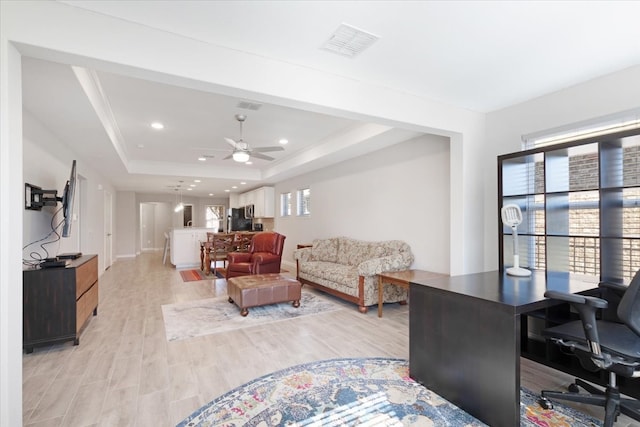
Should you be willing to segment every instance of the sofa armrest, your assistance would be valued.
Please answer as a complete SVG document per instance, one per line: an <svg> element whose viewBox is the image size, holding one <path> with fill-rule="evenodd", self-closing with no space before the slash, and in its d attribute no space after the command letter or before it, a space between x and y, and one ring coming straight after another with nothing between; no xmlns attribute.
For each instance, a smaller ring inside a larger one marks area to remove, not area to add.
<svg viewBox="0 0 640 427"><path fill-rule="evenodd" d="M250 262L251 258L251 254L247 252L231 252L227 254L227 259L228 263L237 263Z"/></svg>
<svg viewBox="0 0 640 427"><path fill-rule="evenodd" d="M312 256L312 247L304 247L306 248L302 248L294 250L293 255L294 259L299 261L302 262L306 262L311 260Z"/></svg>
<svg viewBox="0 0 640 427"><path fill-rule="evenodd" d="M358 274L362 276L373 276L386 271L399 271L408 269L413 261L413 256L407 256L403 254L397 254L378 258L375 258L364 261L357 266Z"/></svg>

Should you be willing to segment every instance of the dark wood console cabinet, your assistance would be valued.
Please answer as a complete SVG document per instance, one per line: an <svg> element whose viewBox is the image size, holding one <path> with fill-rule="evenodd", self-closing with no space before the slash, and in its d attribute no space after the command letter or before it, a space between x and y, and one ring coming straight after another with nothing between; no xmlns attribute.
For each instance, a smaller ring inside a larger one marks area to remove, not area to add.
<svg viewBox="0 0 640 427"><path fill-rule="evenodd" d="M71 261L67 267L40 269L42 268L23 270L23 347L27 353L32 353L35 346L62 342L72 340L75 346L79 344L80 331L92 313L97 316L98 298L98 255L86 255Z"/></svg>

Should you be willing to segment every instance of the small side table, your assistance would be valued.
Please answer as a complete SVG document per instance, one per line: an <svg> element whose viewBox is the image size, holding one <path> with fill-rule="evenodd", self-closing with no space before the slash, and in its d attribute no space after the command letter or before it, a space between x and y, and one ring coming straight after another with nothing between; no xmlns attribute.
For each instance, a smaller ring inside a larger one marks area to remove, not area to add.
<svg viewBox="0 0 640 427"><path fill-rule="evenodd" d="M438 273L420 270L402 270L404 271L383 272L378 275L378 317L382 317L384 289L384 284L390 284L402 287L408 291L410 282L417 280L422 281L434 278L445 277L448 275Z"/></svg>

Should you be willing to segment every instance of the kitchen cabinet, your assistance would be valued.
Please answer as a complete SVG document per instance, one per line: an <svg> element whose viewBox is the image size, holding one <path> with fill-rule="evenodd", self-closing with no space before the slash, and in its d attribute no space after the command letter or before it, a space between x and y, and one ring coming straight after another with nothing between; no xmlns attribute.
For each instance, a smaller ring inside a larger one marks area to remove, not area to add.
<svg viewBox="0 0 640 427"><path fill-rule="evenodd" d="M254 205L254 218L275 218L275 191L273 187L262 187L251 191L240 194L239 198L240 202L240 206Z"/></svg>
<svg viewBox="0 0 640 427"><path fill-rule="evenodd" d="M201 263L200 256L200 242L207 242L207 232L215 232L216 230L212 228L200 228L188 227L186 228L176 228L171 231L170 242L170 259L172 264L177 268L199 267Z"/></svg>
<svg viewBox="0 0 640 427"><path fill-rule="evenodd" d="M254 218L272 218L275 216L275 212L274 187L262 187L253 191L254 199Z"/></svg>

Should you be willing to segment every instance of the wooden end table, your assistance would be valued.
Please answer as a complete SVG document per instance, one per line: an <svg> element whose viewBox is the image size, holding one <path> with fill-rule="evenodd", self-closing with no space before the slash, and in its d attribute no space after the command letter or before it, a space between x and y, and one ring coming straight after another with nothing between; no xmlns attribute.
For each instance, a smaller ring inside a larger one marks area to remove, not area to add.
<svg viewBox="0 0 640 427"><path fill-rule="evenodd" d="M448 275L438 273L420 270L402 270L404 271L383 272L378 275L378 317L382 317L384 289L384 284L390 284L402 287L408 291L410 282L417 280L421 281L434 278L445 277Z"/></svg>

